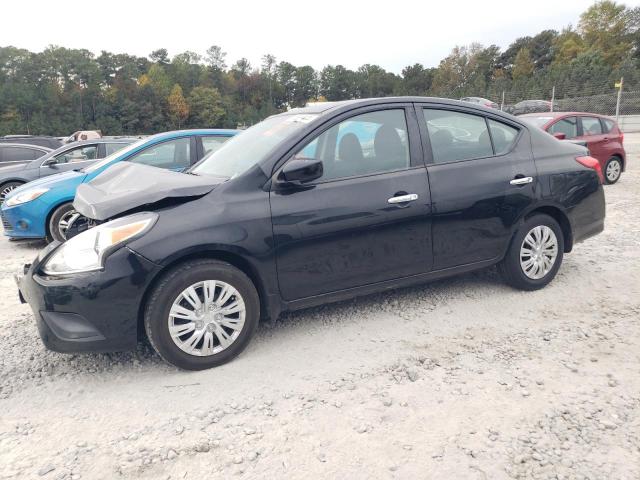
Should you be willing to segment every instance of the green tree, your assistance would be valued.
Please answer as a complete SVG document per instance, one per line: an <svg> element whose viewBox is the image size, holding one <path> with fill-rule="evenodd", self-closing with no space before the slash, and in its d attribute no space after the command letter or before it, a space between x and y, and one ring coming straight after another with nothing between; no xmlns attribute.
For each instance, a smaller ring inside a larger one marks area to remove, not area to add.
<svg viewBox="0 0 640 480"><path fill-rule="evenodd" d="M526 47L522 47L518 52L515 58L512 75L514 80L518 80L526 78L532 75L534 70L535 66L531 59L530 50Z"/></svg>
<svg viewBox="0 0 640 480"><path fill-rule="evenodd" d="M193 88L188 98L189 112L189 125L194 128L212 128L220 126L220 122L225 113L221 95L216 88L198 86Z"/></svg>
<svg viewBox="0 0 640 480"><path fill-rule="evenodd" d="M624 5L608 0L604 0L591 5L580 17L579 30L588 49L600 53L607 64L614 67L619 65L632 50L634 46L633 40L638 28L638 18L637 11L629 9Z"/></svg>

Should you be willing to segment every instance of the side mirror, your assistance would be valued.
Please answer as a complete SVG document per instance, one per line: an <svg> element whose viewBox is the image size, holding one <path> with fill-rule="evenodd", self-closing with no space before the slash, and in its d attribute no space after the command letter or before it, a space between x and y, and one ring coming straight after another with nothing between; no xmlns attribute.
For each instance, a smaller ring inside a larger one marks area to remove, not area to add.
<svg viewBox="0 0 640 480"><path fill-rule="evenodd" d="M43 167L47 167L54 168L54 169L58 167L57 162L55 158L51 158L43 163L41 166Z"/></svg>
<svg viewBox="0 0 640 480"><path fill-rule="evenodd" d="M299 186L317 179L323 175L323 164L321 160L313 159L293 159L285 165L278 176L279 183L286 185Z"/></svg>
<svg viewBox="0 0 640 480"><path fill-rule="evenodd" d="M566 139L566 135L567 134L558 132L559 133L554 133L553 135L556 139L561 140L562 140Z"/></svg>

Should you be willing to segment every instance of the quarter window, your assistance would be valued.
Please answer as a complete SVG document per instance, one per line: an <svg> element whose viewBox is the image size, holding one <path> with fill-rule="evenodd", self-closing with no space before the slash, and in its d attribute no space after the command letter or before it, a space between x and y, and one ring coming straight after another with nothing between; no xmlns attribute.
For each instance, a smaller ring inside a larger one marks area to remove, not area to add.
<svg viewBox="0 0 640 480"><path fill-rule="evenodd" d="M518 129L488 118L488 122L491 133L495 155L501 155L507 153L511 148L518 134Z"/></svg>
<svg viewBox="0 0 640 480"><path fill-rule="evenodd" d="M406 117L403 109L391 109L362 114L348 119L332 127L317 137L298 152L293 158L319 159L323 161L324 175L318 180L323 181L350 177L368 175L410 168L410 161Z"/></svg>
<svg viewBox="0 0 640 480"><path fill-rule="evenodd" d="M424 115L432 148L434 163L441 163L493 156L493 151L488 129L484 117L454 111L431 109L423 109Z"/></svg>
<svg viewBox="0 0 640 480"><path fill-rule="evenodd" d="M565 135L565 138L569 139L574 138L578 136L577 123L577 117L568 117L559 120L553 124L548 128L548 132L552 134L561 133Z"/></svg>
<svg viewBox="0 0 640 480"><path fill-rule="evenodd" d="M143 164L163 168L178 170L186 168L190 166L190 137L185 137L174 140L165 142L146 149L130 158L130 162Z"/></svg>
<svg viewBox="0 0 640 480"><path fill-rule="evenodd" d="M582 117L583 135L587 136L594 135L598 135L602 134L602 128L600 122L598 118L590 117Z"/></svg>

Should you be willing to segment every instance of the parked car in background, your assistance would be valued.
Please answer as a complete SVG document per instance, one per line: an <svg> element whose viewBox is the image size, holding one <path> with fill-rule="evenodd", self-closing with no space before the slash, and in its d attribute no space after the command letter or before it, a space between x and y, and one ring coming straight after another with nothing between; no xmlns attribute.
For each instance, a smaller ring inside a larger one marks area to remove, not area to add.
<svg viewBox="0 0 640 480"><path fill-rule="evenodd" d="M552 101L542 100L527 100L519 102L507 109L508 113L515 115L521 115L529 113L546 112L552 112Z"/></svg>
<svg viewBox="0 0 640 480"><path fill-rule="evenodd" d="M122 139L96 140L72 143L49 152L35 160L30 160L25 163L18 163L6 166L0 163L0 204L2 204L6 195L18 187L33 180L47 176L72 170L84 168L97 160L112 154L129 144L134 142L134 139L120 138Z"/></svg>
<svg viewBox="0 0 640 480"><path fill-rule="evenodd" d="M113 165L123 161L179 171L185 170L205 156L206 153L217 149L238 131L233 130L201 129L166 132L142 139L80 170L73 170L53 176L39 179L17 188L7 194L0 210L5 235L12 238L46 238L50 240L65 241L70 228L86 228L85 219L75 211L72 204L78 186L93 179Z"/></svg>
<svg viewBox="0 0 640 480"><path fill-rule="evenodd" d="M0 143L16 143L46 147L50 149L56 149L63 145L63 143L58 137L44 136L22 135L7 135L0 138Z"/></svg>
<svg viewBox="0 0 640 480"><path fill-rule="evenodd" d="M282 312L419 283L496 264L510 286L533 291L550 283L573 245L604 230L605 203L598 161L587 156L585 148L562 142L512 116L464 102L432 98L402 97L322 103L273 116L250 128L184 174L123 162L79 187L74 208L100 224L42 252L18 282L21 298L31 304L42 340L48 348L61 352L133 350L143 325L154 348L168 363L196 371L230 361L248 345L261 316L275 318Z"/></svg>
<svg viewBox="0 0 640 480"><path fill-rule="evenodd" d="M0 143L0 167L3 167L11 165L23 164L41 157L52 151L50 148L40 146L16 143Z"/></svg>
<svg viewBox="0 0 640 480"><path fill-rule="evenodd" d="M102 138L102 132L99 130L85 130L83 131L77 131L72 134L68 137L64 139L64 143L69 143L86 140L91 140L95 139Z"/></svg>
<svg viewBox="0 0 640 480"><path fill-rule="evenodd" d="M490 108L499 109L499 105L496 103L490 100L480 97L465 97L460 99L462 101L476 104Z"/></svg>
<svg viewBox="0 0 640 480"><path fill-rule="evenodd" d="M615 121L608 117L592 113L576 112L551 112L543 114L528 114L521 117L561 140L581 141L585 143L591 155L599 161L605 176L605 183L610 184L616 183L626 168L626 153L623 145L624 135Z"/></svg>

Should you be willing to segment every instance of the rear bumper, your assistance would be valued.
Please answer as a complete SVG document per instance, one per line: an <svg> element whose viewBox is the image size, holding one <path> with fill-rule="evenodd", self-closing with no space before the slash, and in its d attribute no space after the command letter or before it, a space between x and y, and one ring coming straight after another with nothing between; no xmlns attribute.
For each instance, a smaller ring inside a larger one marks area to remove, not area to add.
<svg viewBox="0 0 640 480"><path fill-rule="evenodd" d="M39 334L46 348L59 352L108 352L134 349L137 342L138 318L143 294L159 267L125 247L113 253L107 260L107 268L100 271L61 277L47 277L40 272L40 261L45 259L59 244L53 244L42 252L33 264L25 266L24 274L16 277L20 299L29 304L34 314Z"/></svg>
<svg viewBox="0 0 640 480"><path fill-rule="evenodd" d="M569 213L569 219L572 226L573 234L573 243L576 244L602 232L605 225L606 205L603 185L599 185L591 191L585 195L581 202L576 205Z"/></svg>

